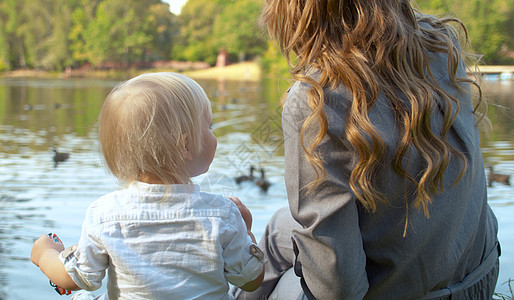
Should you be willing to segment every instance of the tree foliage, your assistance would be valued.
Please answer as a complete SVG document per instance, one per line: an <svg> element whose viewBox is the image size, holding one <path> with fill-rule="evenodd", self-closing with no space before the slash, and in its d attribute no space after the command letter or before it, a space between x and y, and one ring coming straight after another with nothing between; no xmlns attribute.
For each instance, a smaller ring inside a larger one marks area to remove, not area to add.
<svg viewBox="0 0 514 300"><path fill-rule="evenodd" d="M236 55L241 58L252 57L262 54L266 51L267 47L266 37L258 28L257 23L261 9L262 0L247 0L245 1L232 1L227 3L216 19L213 26L213 35L216 41L218 48L224 47L229 54Z"/></svg>
<svg viewBox="0 0 514 300"><path fill-rule="evenodd" d="M463 22L467 28L468 34L473 50L484 56L484 63L491 64L503 63L507 61L506 56L514 50L514 28L513 24L514 10L514 0L417 0L422 12L433 14L438 16L445 15L455 16Z"/></svg>
<svg viewBox="0 0 514 300"><path fill-rule="evenodd" d="M184 6L179 17L181 30L179 42L174 49L174 54L182 59L195 61L199 60L214 64L219 50L223 47L233 59L240 57L252 58L264 53L267 47L265 35L257 29L256 22L260 13L263 0L189 0Z"/></svg>
<svg viewBox="0 0 514 300"><path fill-rule="evenodd" d="M184 6L179 17L180 35L177 43L173 49L172 55L180 60L193 61L204 61L213 64L216 60L217 51L216 47L216 43L213 37L213 26L216 16L220 14L221 8L215 1L197 0L188 0Z"/></svg>
<svg viewBox="0 0 514 300"><path fill-rule="evenodd" d="M128 63L170 58L170 50L178 31L177 17L169 12L169 6L159 0L16 0L1 0L0 5L0 69L35 68L62 70L68 66L77 66L87 62L94 66L100 66L105 63Z"/></svg>
<svg viewBox="0 0 514 300"><path fill-rule="evenodd" d="M86 63L98 68L112 63L121 65L167 59L207 62L214 65L220 48L226 49L232 61L263 56L263 61L271 62L278 59L276 53L271 56L266 35L256 26L263 0L188 0L179 16L172 14L168 5L158 0L0 0L0 71L21 68L37 68L51 70L61 70L69 66L76 67ZM456 16L467 26L470 40L475 51L484 55L484 61L489 64L506 63L509 56L514 56L514 0L418 0L420 10L425 13Z"/></svg>

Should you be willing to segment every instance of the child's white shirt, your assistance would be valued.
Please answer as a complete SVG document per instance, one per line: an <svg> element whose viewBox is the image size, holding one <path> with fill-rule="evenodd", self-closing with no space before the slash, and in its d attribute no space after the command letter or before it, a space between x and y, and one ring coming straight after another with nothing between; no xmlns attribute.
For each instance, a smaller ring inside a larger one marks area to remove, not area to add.
<svg viewBox="0 0 514 300"><path fill-rule="evenodd" d="M63 252L60 257L68 273L80 288L93 291L100 287L107 268L108 270L107 296L111 299L230 299L228 282L237 286L241 286L255 279L262 271L264 259L262 253L248 236L245 224L238 209L232 201L219 195L200 192L198 186L180 185L157 185L138 182L127 188L107 194L92 203L88 209L77 248L69 248Z"/></svg>

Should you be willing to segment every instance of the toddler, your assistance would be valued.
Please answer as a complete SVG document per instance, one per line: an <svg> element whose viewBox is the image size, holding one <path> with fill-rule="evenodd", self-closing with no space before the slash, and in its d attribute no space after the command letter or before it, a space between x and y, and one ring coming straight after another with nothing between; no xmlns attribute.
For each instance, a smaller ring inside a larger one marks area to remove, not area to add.
<svg viewBox="0 0 514 300"><path fill-rule="evenodd" d="M211 107L208 97L198 83L183 75L172 73L152 73L138 76L114 88L106 99L99 116L99 137L102 153L109 169L126 187L103 196L91 204L87 211L78 245L67 249L44 234L33 244L31 259L51 281L63 288L71 290L95 290L99 288L108 268L107 299L230 299L228 282L245 290L254 290L261 284L263 277L263 253L255 244L255 238L251 232L252 216L248 209L236 198L227 199L219 195L204 193L189 179L207 171L214 157L217 141L211 129Z"/></svg>

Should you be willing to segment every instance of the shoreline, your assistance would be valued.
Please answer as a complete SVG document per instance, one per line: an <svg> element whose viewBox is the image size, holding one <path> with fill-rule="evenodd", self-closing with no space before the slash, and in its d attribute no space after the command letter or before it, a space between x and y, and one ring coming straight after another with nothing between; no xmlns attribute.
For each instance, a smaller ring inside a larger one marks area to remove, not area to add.
<svg viewBox="0 0 514 300"><path fill-rule="evenodd" d="M166 66L151 68L137 68L117 69L91 70L77 69L60 72L29 69L22 69L0 73L0 78L33 78L56 79L73 79L77 78L92 79L128 79L144 73L157 72L174 72L183 74L192 78L197 79L256 82L261 80L263 76L262 68L258 62L252 61L231 64L224 67L213 67L190 69L179 69ZM498 80L514 80L514 66L506 66L484 65L478 66L479 72L475 72L483 77L493 78L495 74L498 75Z"/></svg>
<svg viewBox="0 0 514 300"><path fill-rule="evenodd" d="M214 67L192 70L178 70L171 68L164 67L160 68L151 68L139 69L135 68L123 69L95 70L70 70L62 72L49 71L26 69L17 70L0 73L0 78L35 78L58 79L71 79L80 78L89 79L93 78L104 79L108 78L113 79L127 79L144 73L157 72L173 72L180 73L195 79L212 79L232 81L260 81L262 76L262 71L260 65L256 62L243 62L220 67Z"/></svg>

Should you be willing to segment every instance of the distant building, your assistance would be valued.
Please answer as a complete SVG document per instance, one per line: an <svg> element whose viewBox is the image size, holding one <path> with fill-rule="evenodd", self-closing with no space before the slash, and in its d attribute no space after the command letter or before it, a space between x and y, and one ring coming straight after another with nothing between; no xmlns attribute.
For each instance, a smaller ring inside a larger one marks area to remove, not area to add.
<svg viewBox="0 0 514 300"><path fill-rule="evenodd" d="M220 48L217 58L216 65L216 67L224 67L228 65L229 64L229 60L228 53L224 47Z"/></svg>

